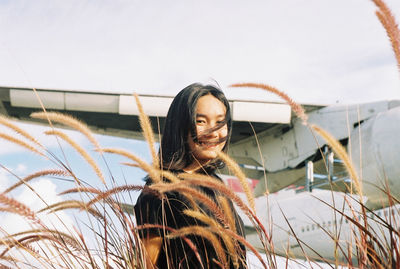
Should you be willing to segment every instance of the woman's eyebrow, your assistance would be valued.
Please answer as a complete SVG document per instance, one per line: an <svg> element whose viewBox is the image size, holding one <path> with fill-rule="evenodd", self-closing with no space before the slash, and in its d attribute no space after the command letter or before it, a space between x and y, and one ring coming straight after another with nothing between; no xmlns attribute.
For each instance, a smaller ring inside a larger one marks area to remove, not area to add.
<svg viewBox="0 0 400 269"><path fill-rule="evenodd" d="M205 114L196 114L196 117L209 117ZM216 117L224 117L227 115L223 114L218 114L220 115L216 115Z"/></svg>

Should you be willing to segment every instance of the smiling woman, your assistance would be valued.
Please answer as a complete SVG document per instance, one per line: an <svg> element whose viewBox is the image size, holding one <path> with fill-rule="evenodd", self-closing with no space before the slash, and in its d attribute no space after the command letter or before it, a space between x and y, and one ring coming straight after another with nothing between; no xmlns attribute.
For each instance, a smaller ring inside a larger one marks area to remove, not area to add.
<svg viewBox="0 0 400 269"><path fill-rule="evenodd" d="M189 134L188 145L194 159L194 162L185 167L184 171L188 172L196 170L201 166L206 164L212 160L216 159L219 152L224 148L228 134L228 128L225 121L226 113L226 108L223 103L211 94L207 94L207 95L200 97L197 103L196 110L196 135Z"/></svg>
<svg viewBox="0 0 400 269"><path fill-rule="evenodd" d="M141 230L140 236L147 252L149 269L153 265L157 268L229 268L245 268L246 264L245 247L234 239L228 238L220 233L209 232L220 224L220 220L206 202L200 202L190 197L188 191L174 189L174 191L164 192L162 198L148 192L142 192L137 201L135 212L138 226L144 227L149 224L151 228ZM231 126L231 119L229 103L222 92L214 86L197 84L192 84L181 91L173 100L166 119L159 155L161 168L172 172L177 175L187 174L196 175L200 177L208 176L213 180L221 182L220 178L215 174L215 170L223 166L222 161L217 158L218 154L227 148ZM231 221L227 221L224 225L239 236L244 237L243 223L233 207L232 202L219 192L207 187L193 187L194 191L220 206ZM170 231L190 229L186 236L180 237L171 236ZM147 185L153 184L153 180L147 176Z"/></svg>

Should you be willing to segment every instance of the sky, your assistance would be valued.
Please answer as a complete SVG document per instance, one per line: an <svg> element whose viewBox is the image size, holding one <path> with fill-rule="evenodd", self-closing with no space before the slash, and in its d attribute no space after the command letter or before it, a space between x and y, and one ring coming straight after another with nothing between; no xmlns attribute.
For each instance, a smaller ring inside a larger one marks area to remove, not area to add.
<svg viewBox="0 0 400 269"><path fill-rule="evenodd" d="M330 0L232 1L146 1L120 0L112 1L96 0L45 1L1 0L0 8L0 85L21 86L91 91L132 92L173 95L190 83L216 80L230 97L250 99L273 98L261 90L231 89L226 86L239 82L258 82L270 84L287 93L295 100L302 103L354 103L399 98L399 74L388 39L375 14L375 7L371 0ZM393 0L387 0L388 4L399 18L400 12L400 2Z"/></svg>
<svg viewBox="0 0 400 269"><path fill-rule="evenodd" d="M14 86L104 92L174 95L181 89L194 82L218 83L230 99L277 100L274 96L257 89L232 89L228 85L239 82L256 82L269 84L287 93L297 102L322 104L370 102L387 99L400 99L400 74L387 36L375 15L375 7L370 0L315 0L213 1L209 0L199 1L75 0L57 1L0 0L0 86ZM0 141L0 163L18 175L22 176L47 167L48 163L17 147ZM102 145L128 148L150 161L147 148L143 142L102 136L97 136ZM64 188L66 183L46 178L33 182L34 186L45 193L51 203L64 199L54 195ZM42 135L45 128L31 125L20 124L35 136L46 141L46 145L53 151L62 156L57 142ZM82 172L82 178L91 178L91 170L63 144L68 160L75 169ZM113 173L120 183L133 173L119 164L119 159L110 158ZM2 168L0 175L0 190L14 183L16 179ZM14 195L36 208L44 205L30 199L26 188ZM74 132L67 132L75 141L89 148L89 143L80 135ZM400 1L387 0L389 6L400 19ZM16 221L10 216L5 227L16 230L25 228L15 226ZM140 184L144 174L136 171L130 179ZM72 216L63 216L68 224L73 222Z"/></svg>

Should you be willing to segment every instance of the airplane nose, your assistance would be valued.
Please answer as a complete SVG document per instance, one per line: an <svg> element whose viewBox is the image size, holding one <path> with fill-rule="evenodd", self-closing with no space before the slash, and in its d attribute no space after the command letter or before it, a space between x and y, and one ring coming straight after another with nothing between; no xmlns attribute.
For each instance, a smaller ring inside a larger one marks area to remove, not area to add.
<svg viewBox="0 0 400 269"><path fill-rule="evenodd" d="M400 106L387 111L379 113L377 116L367 120L352 131L351 136L351 147L350 149L353 163L359 176L362 180L363 190L363 194L369 198L369 202L376 203L380 205L388 203L388 195L378 189L389 190L391 194L398 199L400 198Z"/></svg>

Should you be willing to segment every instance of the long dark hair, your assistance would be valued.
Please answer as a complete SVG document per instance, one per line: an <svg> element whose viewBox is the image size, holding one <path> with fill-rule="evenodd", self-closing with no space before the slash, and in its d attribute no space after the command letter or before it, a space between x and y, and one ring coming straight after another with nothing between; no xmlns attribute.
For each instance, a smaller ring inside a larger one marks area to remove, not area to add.
<svg viewBox="0 0 400 269"><path fill-rule="evenodd" d="M231 132L231 127L232 121L229 103L222 91L215 86L209 85L203 85L198 83L194 83L186 87L177 94L170 107L167 115L163 131L159 154L160 162L163 169L175 171L183 169L194 161L193 157L189 149L188 142L189 131L193 136L194 141L197 140L195 127L196 121L196 109L197 103L200 97L210 94L223 103L226 109L225 123L227 124L228 132L227 140L223 149L224 153L226 151ZM219 160L214 160L202 168L209 172L214 172L215 169L223 167L223 163ZM223 126L217 126L218 129Z"/></svg>

